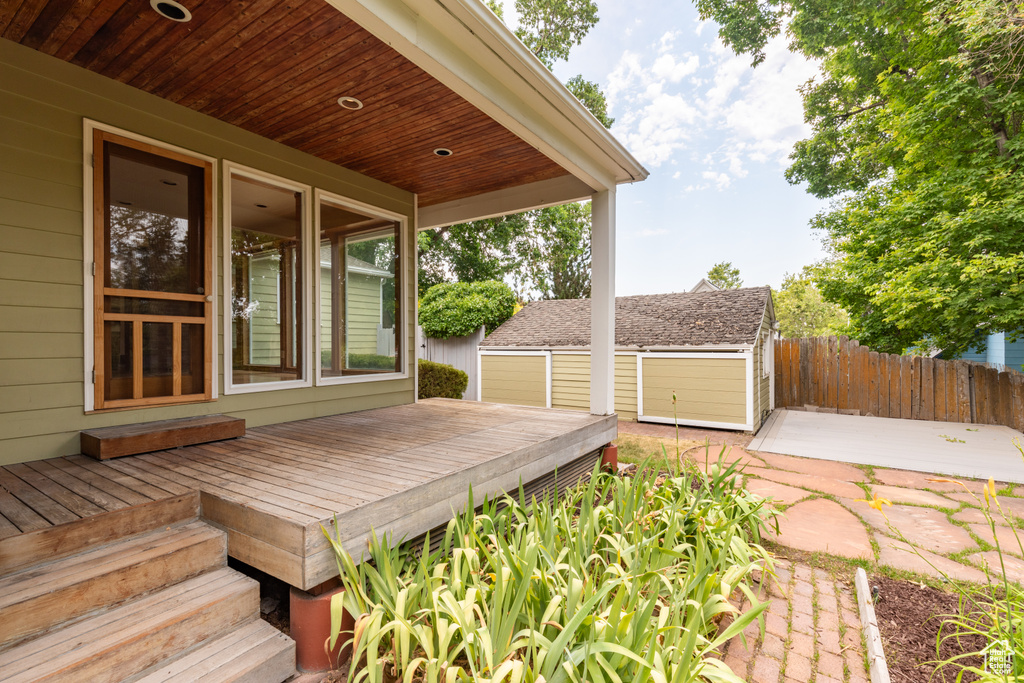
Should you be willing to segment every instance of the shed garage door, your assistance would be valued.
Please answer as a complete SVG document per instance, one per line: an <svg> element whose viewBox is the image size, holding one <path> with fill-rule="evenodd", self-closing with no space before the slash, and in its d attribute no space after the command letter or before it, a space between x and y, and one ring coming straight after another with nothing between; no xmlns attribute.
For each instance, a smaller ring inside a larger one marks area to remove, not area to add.
<svg viewBox="0 0 1024 683"><path fill-rule="evenodd" d="M639 354L640 420L672 423L676 417L681 424L733 429L752 429L752 410L750 406L751 354L690 354L653 354ZM674 407L672 400L673 392L678 397Z"/></svg>
<svg viewBox="0 0 1024 683"><path fill-rule="evenodd" d="M549 407L549 354L489 354L480 355L481 371L481 400L485 402L544 407Z"/></svg>

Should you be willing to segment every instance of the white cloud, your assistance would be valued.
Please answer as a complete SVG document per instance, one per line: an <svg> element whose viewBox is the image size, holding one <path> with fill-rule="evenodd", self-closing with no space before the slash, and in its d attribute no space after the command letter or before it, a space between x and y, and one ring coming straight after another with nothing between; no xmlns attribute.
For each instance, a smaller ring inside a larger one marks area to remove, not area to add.
<svg viewBox="0 0 1024 683"><path fill-rule="evenodd" d="M810 129L803 121L802 101L796 88L817 74L817 65L787 51L784 35L770 42L766 49L767 59L754 70L749 65L749 56L737 56L716 37L704 40L700 50L678 30L665 32L644 50L625 50L606 79L610 113L617 119L613 132L641 162L651 168L692 158L699 166L691 171L701 181L688 185L686 192L701 189L727 189L736 181L748 176L752 166L768 164L784 166L795 142L809 134Z"/></svg>

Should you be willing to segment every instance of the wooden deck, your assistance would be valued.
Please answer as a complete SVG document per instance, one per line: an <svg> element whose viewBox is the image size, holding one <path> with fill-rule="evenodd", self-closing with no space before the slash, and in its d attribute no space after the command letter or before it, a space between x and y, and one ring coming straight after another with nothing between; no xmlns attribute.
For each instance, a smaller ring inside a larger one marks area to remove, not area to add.
<svg viewBox="0 0 1024 683"><path fill-rule="evenodd" d="M415 404L254 428L240 439L128 457L101 462L79 455L0 467L0 539L199 490L203 518L228 531L230 555L305 590L337 575L335 560L320 526L333 530L335 517L345 546L355 552L362 548L371 529L392 531L397 538L415 536L442 523L465 504L470 484L477 499L529 482L598 449L616 436L616 418L577 412L433 399Z"/></svg>

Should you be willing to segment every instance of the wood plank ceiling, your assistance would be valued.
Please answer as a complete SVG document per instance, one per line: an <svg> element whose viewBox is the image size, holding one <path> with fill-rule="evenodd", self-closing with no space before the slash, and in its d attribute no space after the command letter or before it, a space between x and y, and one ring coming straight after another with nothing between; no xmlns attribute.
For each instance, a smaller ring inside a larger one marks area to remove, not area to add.
<svg viewBox="0 0 1024 683"><path fill-rule="evenodd" d="M187 24L163 19L145 0L8 0L0 4L0 36L297 149L420 195L421 207L568 174L565 170L322 0L183 0L193 17ZM350 112L336 103L340 96L354 96L364 103L364 109ZM433 155L434 148L449 148L455 153L447 159Z"/></svg>

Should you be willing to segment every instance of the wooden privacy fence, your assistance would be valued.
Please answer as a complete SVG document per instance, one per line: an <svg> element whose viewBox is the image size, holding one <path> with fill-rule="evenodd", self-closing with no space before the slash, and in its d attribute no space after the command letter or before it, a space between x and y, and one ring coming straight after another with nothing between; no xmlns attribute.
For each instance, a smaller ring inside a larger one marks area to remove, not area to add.
<svg viewBox="0 0 1024 683"><path fill-rule="evenodd" d="M908 419L1004 425L1024 432L1024 375L1014 371L1001 371L981 364L874 352L857 341L835 336L829 337L775 340L775 393L777 407L813 407L824 411Z"/></svg>

